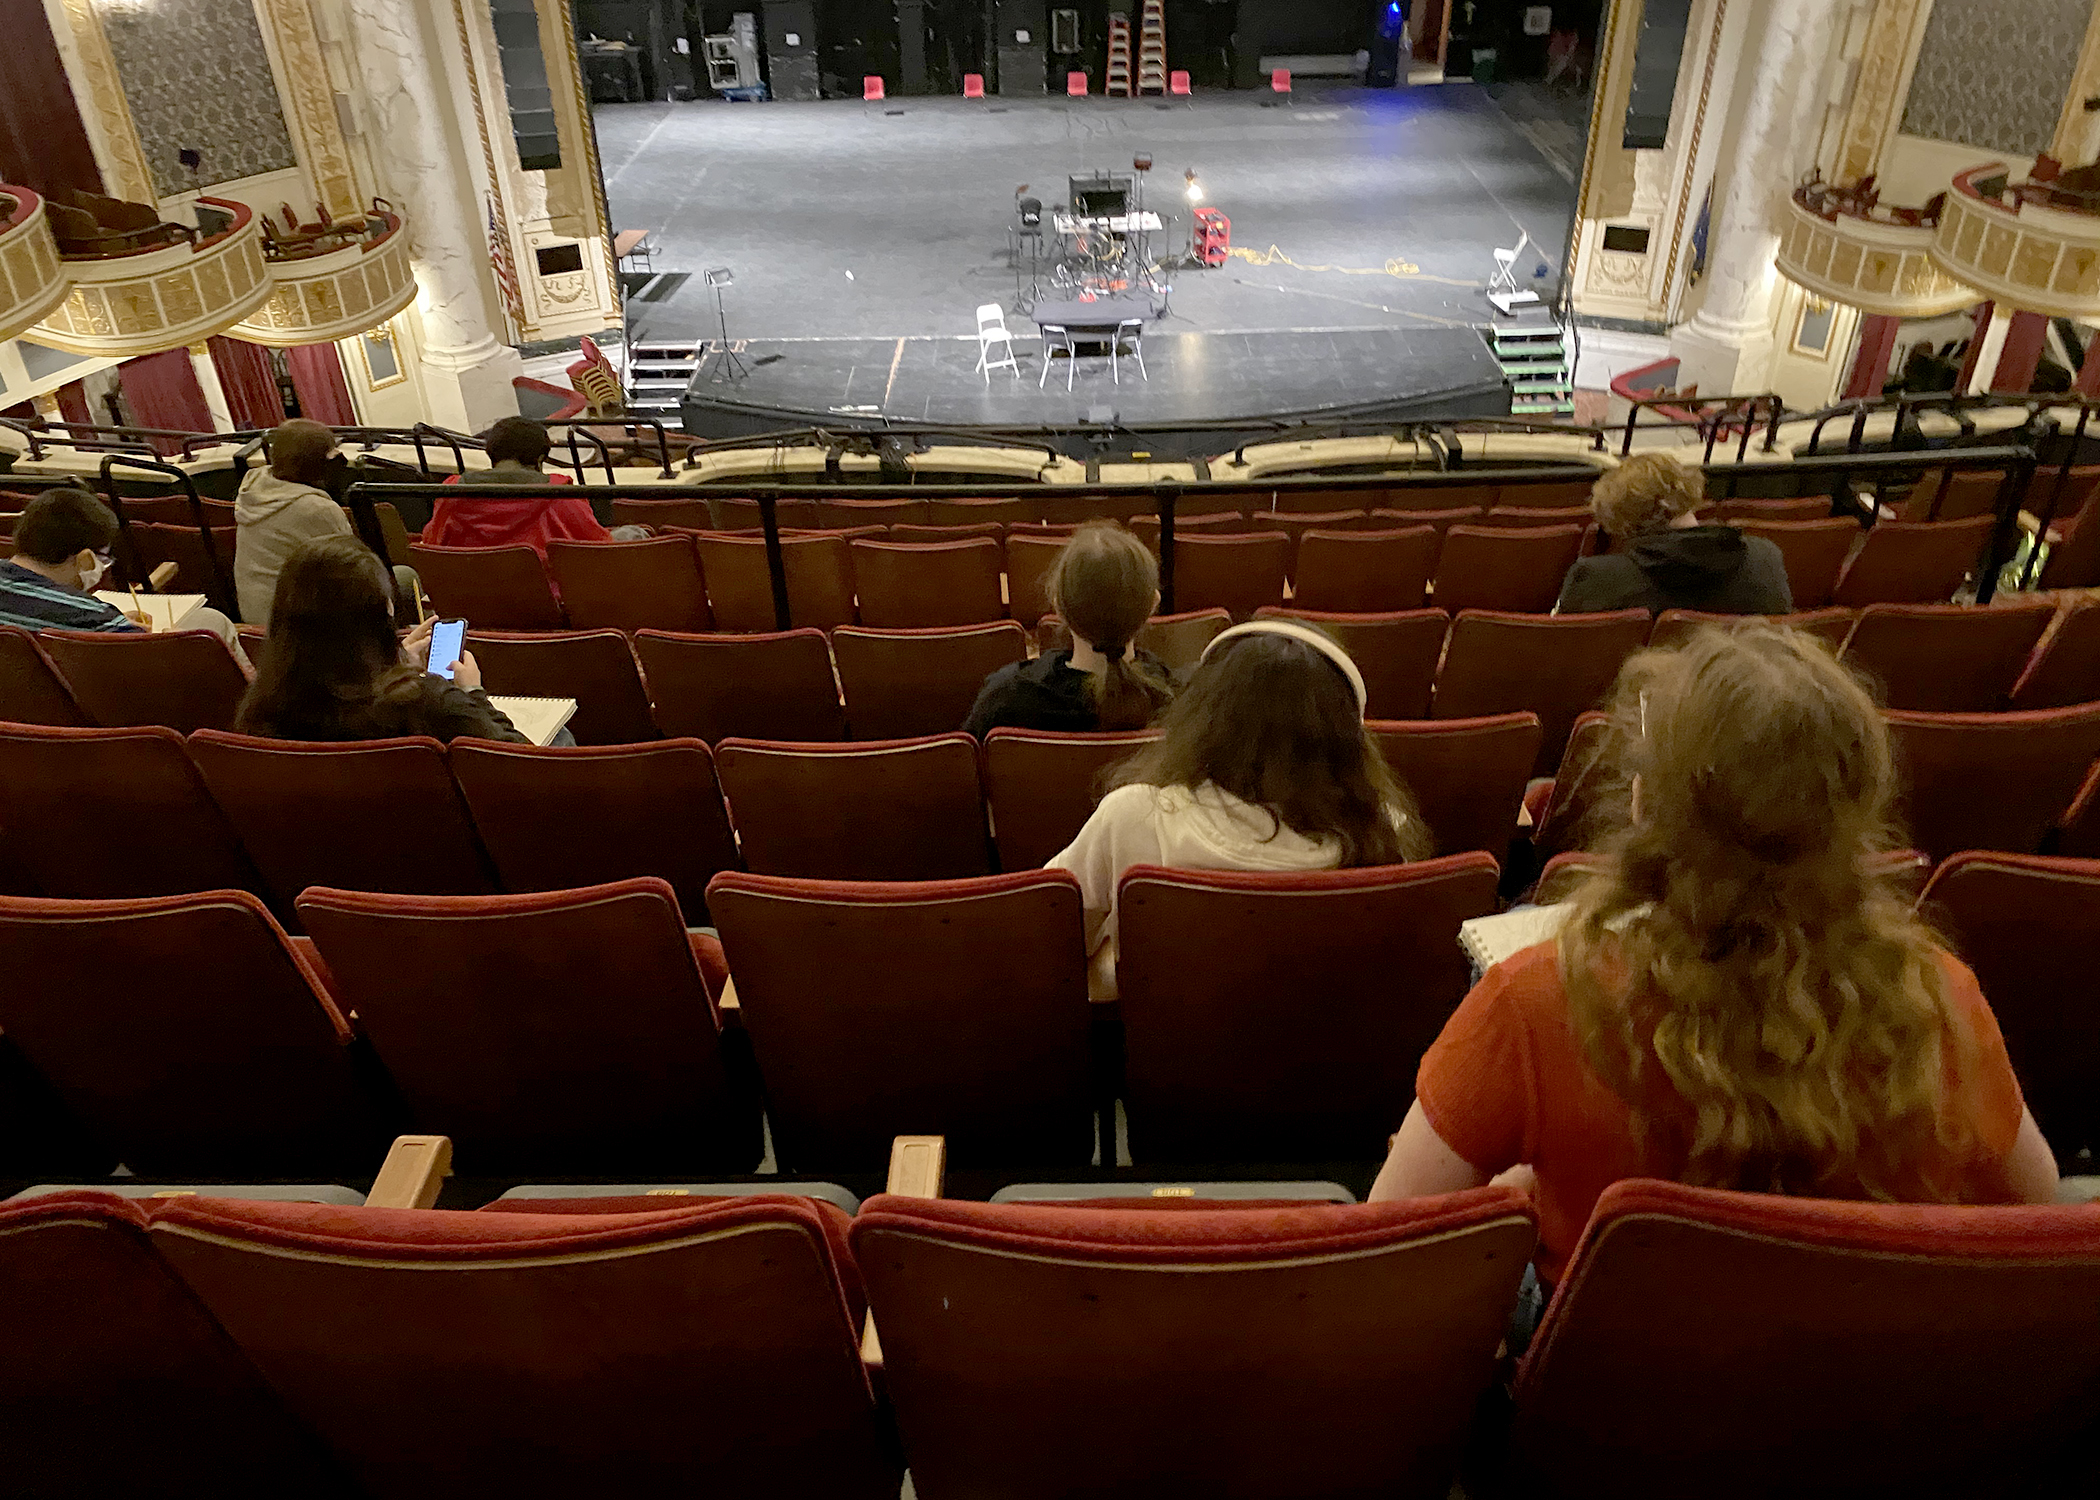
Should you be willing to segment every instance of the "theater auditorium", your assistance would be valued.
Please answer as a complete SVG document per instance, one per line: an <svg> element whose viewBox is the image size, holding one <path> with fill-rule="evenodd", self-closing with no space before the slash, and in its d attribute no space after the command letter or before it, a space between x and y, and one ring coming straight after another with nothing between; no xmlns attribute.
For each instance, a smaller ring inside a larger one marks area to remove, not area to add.
<svg viewBox="0 0 2100 1500"><path fill-rule="evenodd" d="M0 80L0 1495L627 1496L1323 1500L2043 1500L2100 1494L2100 17L2096 0L893 0L13 0Z"/></svg>

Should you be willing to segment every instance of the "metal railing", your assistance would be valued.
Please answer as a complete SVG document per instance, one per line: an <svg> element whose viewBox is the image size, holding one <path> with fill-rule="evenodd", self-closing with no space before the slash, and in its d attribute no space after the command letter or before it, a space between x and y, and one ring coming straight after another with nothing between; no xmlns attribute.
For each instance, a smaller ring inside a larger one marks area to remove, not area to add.
<svg viewBox="0 0 2100 1500"><path fill-rule="evenodd" d="M114 453L105 455L100 466L100 478L106 500L117 519L121 541L129 559L134 583L151 584L145 576L144 557L133 536L127 510L117 491L114 471L118 465L153 472L173 480L184 492L212 577L212 587L204 591L216 600L231 600L234 595L229 571L219 556L213 530L203 509L203 500L190 475L172 464L127 454Z"/></svg>
<svg viewBox="0 0 2100 1500"><path fill-rule="evenodd" d="M1784 400L1776 394L1762 393L1753 395L1625 397L1630 406L1623 426L1620 456L1631 454L1636 431L1696 427L1704 437L1703 464L1712 465L1715 449L1723 437L1733 433L1738 437L1735 463L1746 463L1750 440L1760 426L1765 427L1764 452L1776 450L1779 429L1786 414ZM1642 411L1665 408L1693 412L1692 419L1674 418L1639 428L1639 418Z"/></svg>

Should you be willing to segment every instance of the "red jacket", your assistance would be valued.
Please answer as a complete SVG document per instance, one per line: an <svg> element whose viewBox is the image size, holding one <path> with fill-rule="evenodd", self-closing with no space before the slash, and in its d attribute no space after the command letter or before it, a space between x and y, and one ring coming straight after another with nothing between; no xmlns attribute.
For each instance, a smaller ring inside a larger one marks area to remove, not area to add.
<svg viewBox="0 0 2100 1500"><path fill-rule="evenodd" d="M526 497L511 495L481 497L472 488L439 496L434 503L431 518L420 539L424 545L458 547L530 546L544 561L549 540L611 541L610 532L596 520L588 500L579 493L554 491L551 486L569 486L567 475L549 475L550 493ZM445 480L447 487L457 483L457 475Z"/></svg>

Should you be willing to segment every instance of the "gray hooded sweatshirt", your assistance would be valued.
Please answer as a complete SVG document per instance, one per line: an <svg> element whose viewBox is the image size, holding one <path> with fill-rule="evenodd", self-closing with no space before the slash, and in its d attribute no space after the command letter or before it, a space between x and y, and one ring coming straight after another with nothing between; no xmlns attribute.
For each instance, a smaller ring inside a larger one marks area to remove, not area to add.
<svg viewBox="0 0 2100 1500"><path fill-rule="evenodd" d="M354 533L347 513L325 490L286 480L263 468L248 473L234 501L237 530L234 576L238 602L243 621L267 630L278 575L294 549L305 541Z"/></svg>

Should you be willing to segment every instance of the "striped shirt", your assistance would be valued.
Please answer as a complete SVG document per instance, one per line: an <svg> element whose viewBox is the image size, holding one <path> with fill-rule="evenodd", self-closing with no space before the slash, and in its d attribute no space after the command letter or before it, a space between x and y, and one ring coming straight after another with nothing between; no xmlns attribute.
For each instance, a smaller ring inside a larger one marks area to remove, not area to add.
<svg viewBox="0 0 2100 1500"><path fill-rule="evenodd" d="M0 623L32 631L50 628L116 632L135 632L142 628L124 617L119 610L92 595L59 584L11 560L0 560Z"/></svg>

